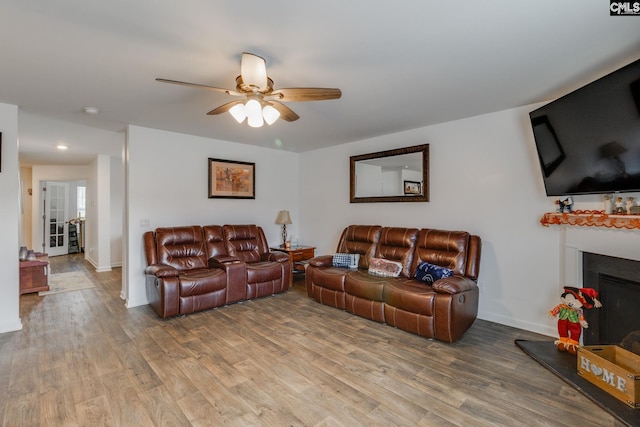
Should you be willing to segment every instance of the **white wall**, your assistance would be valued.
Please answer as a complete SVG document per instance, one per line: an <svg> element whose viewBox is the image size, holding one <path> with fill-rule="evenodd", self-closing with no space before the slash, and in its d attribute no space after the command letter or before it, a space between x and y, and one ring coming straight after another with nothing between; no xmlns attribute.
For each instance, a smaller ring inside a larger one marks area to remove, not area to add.
<svg viewBox="0 0 640 427"><path fill-rule="evenodd" d="M29 167L21 167L20 170L21 208L20 239L20 246L30 246L32 242L32 195L29 195L29 189L33 190L32 185L32 169Z"/></svg>
<svg viewBox="0 0 640 427"><path fill-rule="evenodd" d="M19 204L19 184L18 139L17 127L18 123L18 107L13 105L0 104L0 131L2 135L0 173L0 225L0 279L0 333L22 329L22 325L19 316L19 270L18 251L20 246L19 237L19 225L20 221Z"/></svg>
<svg viewBox="0 0 640 427"><path fill-rule="evenodd" d="M111 229L111 181L110 177L111 165L111 159L109 155L99 154L90 166L91 174L87 187L87 219L85 226L87 240L85 251L85 257L95 267L97 272L111 271L111 240L112 236Z"/></svg>
<svg viewBox="0 0 640 427"><path fill-rule="evenodd" d="M257 147L134 126L129 126L127 134L126 155L128 162L126 172L126 203L128 214L125 222L126 258L128 262L124 272L123 294L129 307L146 304L144 269L146 265L142 236L145 231L164 226L254 223L263 227L268 241L273 245L279 244L281 229L275 222L278 211L285 209L290 211L293 224L287 226L289 235L298 235L300 219L298 212L298 154ZM215 158L256 163L256 199L208 199L208 158Z"/></svg>
<svg viewBox="0 0 640 427"><path fill-rule="evenodd" d="M305 171L300 178L301 243L318 246L317 253L333 253L341 231L348 224L373 224L466 230L482 237L483 245L480 278L480 318L551 335L555 335L555 322L545 313L557 304L559 284L559 233L557 229L544 228L538 223L542 213L554 210L553 200L546 197L527 115L536 106L531 106L479 116L300 154L300 169ZM430 143L430 203L393 203L349 204L349 156L415 145Z"/></svg>
<svg viewBox="0 0 640 427"><path fill-rule="evenodd" d="M111 230L110 243L110 260L112 268L122 266L123 257L122 240L123 226L124 192L124 168L122 158L117 158L111 157L110 188L110 205L111 211L110 218L111 222L110 226Z"/></svg>

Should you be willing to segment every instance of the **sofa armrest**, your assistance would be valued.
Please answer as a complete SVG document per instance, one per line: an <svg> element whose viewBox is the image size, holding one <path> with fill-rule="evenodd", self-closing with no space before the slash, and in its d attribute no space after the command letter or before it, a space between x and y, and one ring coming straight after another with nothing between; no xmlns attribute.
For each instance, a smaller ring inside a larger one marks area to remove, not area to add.
<svg viewBox="0 0 640 427"><path fill-rule="evenodd" d="M439 293L455 294L477 288L476 282L469 278L463 276L455 275L450 277L437 280L432 285L434 290Z"/></svg>
<svg viewBox="0 0 640 427"><path fill-rule="evenodd" d="M267 261L271 261L283 263L284 262L289 262L290 258L288 254L284 252L280 251L271 251L263 255L263 259Z"/></svg>
<svg viewBox="0 0 640 427"><path fill-rule="evenodd" d="M225 264L239 263L241 261L237 256L222 255L213 257L208 260L208 268L220 268L224 269Z"/></svg>
<svg viewBox="0 0 640 427"><path fill-rule="evenodd" d="M315 267L331 267L333 264L333 255L320 255L308 260L308 264Z"/></svg>
<svg viewBox="0 0 640 427"><path fill-rule="evenodd" d="M172 267L164 264L156 264L148 266L145 270L145 274L150 275L157 277L175 277L179 275L179 271Z"/></svg>
<svg viewBox="0 0 640 427"><path fill-rule="evenodd" d="M164 318L175 316L179 314L180 306L180 300L179 296L180 288L180 279L176 276L155 277L147 273L146 278L146 292L149 305L155 310L157 314Z"/></svg>

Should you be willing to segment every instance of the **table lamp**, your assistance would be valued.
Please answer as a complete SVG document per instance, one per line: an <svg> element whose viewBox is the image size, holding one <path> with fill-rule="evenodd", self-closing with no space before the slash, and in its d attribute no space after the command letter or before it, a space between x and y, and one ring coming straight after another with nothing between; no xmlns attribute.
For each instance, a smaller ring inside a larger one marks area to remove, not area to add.
<svg viewBox="0 0 640 427"><path fill-rule="evenodd" d="M289 212L286 210L281 210L280 212L279 210L275 223L281 225L282 225L282 241L283 247L286 243L286 235L287 237L286 229L286 225L288 224L292 224L292 223Z"/></svg>

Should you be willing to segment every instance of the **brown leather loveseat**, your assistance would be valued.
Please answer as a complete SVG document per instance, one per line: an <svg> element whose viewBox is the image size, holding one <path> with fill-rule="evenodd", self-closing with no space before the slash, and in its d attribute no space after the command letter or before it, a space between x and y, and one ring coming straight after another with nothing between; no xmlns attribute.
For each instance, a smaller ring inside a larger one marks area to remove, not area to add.
<svg viewBox="0 0 640 427"><path fill-rule="evenodd" d="M481 252L481 238L463 231L390 227L376 225L351 225L342 232L336 254L359 254L358 269L352 269L333 266L334 255L319 256L309 260L305 278L308 295L317 301L375 321L382 322L419 335L447 342L453 342L460 338L477 317L479 290L477 284ZM446 270L450 276L437 279L431 283L421 281L414 277L419 266L423 268L435 266L437 270ZM397 265L398 277L383 277L369 273L372 261Z"/></svg>
<svg viewBox="0 0 640 427"><path fill-rule="evenodd" d="M152 308L163 318L199 311L282 292L288 289L291 274L288 254L281 252L271 252L261 227L254 225L211 225L158 228L143 235L147 265L145 270L147 297Z"/></svg>

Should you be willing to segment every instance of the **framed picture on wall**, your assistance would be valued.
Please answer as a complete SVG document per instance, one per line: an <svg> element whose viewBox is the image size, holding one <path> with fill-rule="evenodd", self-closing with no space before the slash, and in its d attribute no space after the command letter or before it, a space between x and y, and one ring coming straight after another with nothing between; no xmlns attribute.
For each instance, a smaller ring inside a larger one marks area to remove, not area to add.
<svg viewBox="0 0 640 427"><path fill-rule="evenodd" d="M209 184L208 198L214 198L255 199L255 163L243 162L209 158L208 163Z"/></svg>
<svg viewBox="0 0 640 427"><path fill-rule="evenodd" d="M422 194L421 183L417 181L411 181L405 180L404 183L404 194L407 195L418 195Z"/></svg>

